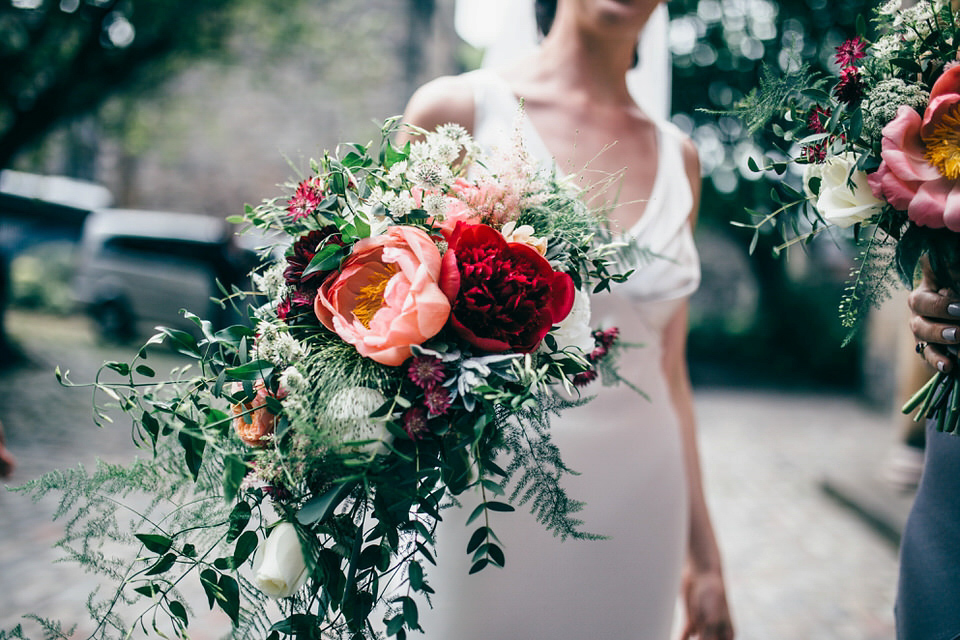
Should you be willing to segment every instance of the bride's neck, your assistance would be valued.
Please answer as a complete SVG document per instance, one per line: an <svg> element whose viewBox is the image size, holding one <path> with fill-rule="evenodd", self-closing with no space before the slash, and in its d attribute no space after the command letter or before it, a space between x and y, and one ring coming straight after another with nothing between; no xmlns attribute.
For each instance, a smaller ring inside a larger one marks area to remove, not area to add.
<svg viewBox="0 0 960 640"><path fill-rule="evenodd" d="M626 82L626 74L632 63L633 48L619 43L603 42L582 35L559 33L544 40L538 54L536 69L531 70L537 75L573 93L586 93L593 101L619 103L630 100Z"/></svg>

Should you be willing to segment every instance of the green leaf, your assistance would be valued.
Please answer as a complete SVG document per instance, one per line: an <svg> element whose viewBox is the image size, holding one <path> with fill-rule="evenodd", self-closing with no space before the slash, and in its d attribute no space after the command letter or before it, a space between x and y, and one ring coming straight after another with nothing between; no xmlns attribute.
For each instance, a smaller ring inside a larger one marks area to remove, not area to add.
<svg viewBox="0 0 960 640"><path fill-rule="evenodd" d="M167 552L172 547L172 539L166 536L155 534L135 534L135 537L150 551L159 555Z"/></svg>
<svg viewBox="0 0 960 640"><path fill-rule="evenodd" d="M229 526L226 540L228 543L234 541L246 527L249 522L251 516L252 510L249 504L241 501L236 504L230 514L229 519Z"/></svg>
<svg viewBox="0 0 960 640"><path fill-rule="evenodd" d="M328 243L319 251L314 256L303 271L301 278L306 277L314 273L324 271L329 271L338 268L343 257L346 253L346 248L334 243Z"/></svg>
<svg viewBox="0 0 960 640"><path fill-rule="evenodd" d="M478 561L472 565L469 571L468 575L474 574L484 569L489 563L488 559L485 558Z"/></svg>
<svg viewBox="0 0 960 640"><path fill-rule="evenodd" d="M268 377L273 371L273 364L266 360L258 359L236 367L226 369L227 375L238 380L259 380Z"/></svg>
<svg viewBox="0 0 960 640"><path fill-rule="evenodd" d="M505 557L503 552L501 548L495 545L491 544L487 550L487 554L492 562L501 567L505 567Z"/></svg>
<svg viewBox="0 0 960 640"><path fill-rule="evenodd" d="M421 591L423 586L423 579L424 575L422 565L418 562L412 561L408 568L408 576L411 588L415 591Z"/></svg>
<svg viewBox="0 0 960 640"><path fill-rule="evenodd" d="M238 537L233 556L233 563L234 567L240 567L247 559L253 551L257 548L259 541L258 534L254 531L247 531Z"/></svg>
<svg viewBox="0 0 960 640"><path fill-rule="evenodd" d="M356 482L339 484L322 495L307 501L297 514L297 519L301 524L310 525L327 520L333 513L338 505L345 499L354 486Z"/></svg>
<svg viewBox="0 0 960 640"><path fill-rule="evenodd" d="M220 592L218 581L218 575L216 571L208 568L202 571L199 576L201 584L208 599L208 607L212 610Z"/></svg>
<svg viewBox="0 0 960 640"><path fill-rule="evenodd" d="M468 543L466 551L470 554L477 550L480 546L487 538L487 533L489 529L485 526L477 529L472 535Z"/></svg>
<svg viewBox="0 0 960 640"><path fill-rule="evenodd" d="M178 601L170 602L169 607L171 613L182 621L184 626L188 626L188 619L186 610L183 604Z"/></svg>
<svg viewBox="0 0 960 640"><path fill-rule="evenodd" d="M224 574L219 578L220 597L218 597L218 604L223 611L229 616L234 625L239 624L240 601L239 586L235 579L228 575Z"/></svg>
<svg viewBox="0 0 960 640"><path fill-rule="evenodd" d="M134 591L148 597L152 598L162 591L160 587L154 583L135 588Z"/></svg>
<svg viewBox="0 0 960 640"><path fill-rule="evenodd" d="M512 512L516 509L511 505L506 503L491 501L484 503L484 504L488 510L498 512Z"/></svg>
<svg viewBox="0 0 960 640"><path fill-rule="evenodd" d="M106 368L112 370L116 372L122 376L127 376L130 371L130 367L127 363L112 361L103 363L103 366Z"/></svg>
<svg viewBox="0 0 960 640"><path fill-rule="evenodd" d="M154 370L150 367L146 365L142 364L136 367L136 372L144 376L149 377L154 377L156 374Z"/></svg>
<svg viewBox="0 0 960 640"><path fill-rule="evenodd" d="M158 575L164 573L174 566L177 556L175 553L167 553L148 570L145 575Z"/></svg>
<svg viewBox="0 0 960 640"><path fill-rule="evenodd" d="M407 627L413 629L419 628L419 618L418 609L415 601L411 598L405 595L402 599L402 606L403 616Z"/></svg>
<svg viewBox="0 0 960 640"><path fill-rule="evenodd" d="M227 503L233 502L236 498L241 484L248 471L247 464L238 456L233 454L225 457L224 462L223 480L224 498Z"/></svg>
<svg viewBox="0 0 960 640"><path fill-rule="evenodd" d="M194 481L197 480L203 460L203 454L206 444L205 440L196 437L185 431L181 431L178 435L178 439L184 449L185 461Z"/></svg>
<svg viewBox="0 0 960 640"><path fill-rule="evenodd" d="M193 357L199 358L201 354L195 338L187 332L166 327L158 327L155 329L169 337L175 344L179 353Z"/></svg>

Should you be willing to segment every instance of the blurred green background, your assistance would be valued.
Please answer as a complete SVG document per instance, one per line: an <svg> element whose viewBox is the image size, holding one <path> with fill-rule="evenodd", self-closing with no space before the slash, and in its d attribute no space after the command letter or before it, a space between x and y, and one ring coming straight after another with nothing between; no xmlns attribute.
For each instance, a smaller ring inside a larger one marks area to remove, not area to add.
<svg viewBox="0 0 960 640"><path fill-rule="evenodd" d="M476 67L483 53L459 38L454 29L456 0L117 0L0 0L0 169L67 176L106 185L117 206L227 216L280 191L276 187L337 141L365 142L378 136L377 122L400 112L413 90L427 79ZM749 136L737 118L708 112L728 109L757 83L761 64L783 71L804 62L829 72L835 47L854 34L856 16L870 11L871 3L856 0L671 0L668 39L673 57L672 120L693 137L700 151L705 179L698 240L703 260L704 282L693 301L689 351L694 382L851 389L890 402L894 365L872 345L897 330L864 330L845 348L837 308L854 250L845 238L827 238L777 259L770 252L780 238L765 233L751 256L748 251L752 233L729 224L747 219L743 210L770 211L778 181L798 178L750 171L748 157L761 161L772 145L763 135ZM64 292L73 259L69 246L64 244L10 251L10 304L57 313L72 313Z"/></svg>

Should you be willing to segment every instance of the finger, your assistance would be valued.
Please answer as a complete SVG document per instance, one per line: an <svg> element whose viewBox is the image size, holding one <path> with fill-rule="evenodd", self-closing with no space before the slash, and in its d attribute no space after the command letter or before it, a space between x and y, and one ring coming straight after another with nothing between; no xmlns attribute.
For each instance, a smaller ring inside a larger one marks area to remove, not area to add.
<svg viewBox="0 0 960 640"><path fill-rule="evenodd" d="M949 294L945 295L941 292L919 288L911 292L908 297L908 305L913 314L933 319L946 320L956 322L960 321L960 301L954 296Z"/></svg>
<svg viewBox="0 0 960 640"><path fill-rule="evenodd" d="M948 373L952 371L955 366L955 357L945 347L937 345L931 343L923 350L922 357L929 365L935 369L944 373Z"/></svg>

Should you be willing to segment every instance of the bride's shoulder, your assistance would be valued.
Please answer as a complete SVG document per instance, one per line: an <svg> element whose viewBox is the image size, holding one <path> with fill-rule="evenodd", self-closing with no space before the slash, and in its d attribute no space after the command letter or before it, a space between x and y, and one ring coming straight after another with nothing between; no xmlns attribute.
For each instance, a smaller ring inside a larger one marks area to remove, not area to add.
<svg viewBox="0 0 960 640"><path fill-rule="evenodd" d="M474 120L474 93L470 78L465 74L453 76L442 76L428 82L417 89L411 97L404 112L404 122L430 130L447 123L453 122L464 126L468 131L472 131Z"/></svg>

